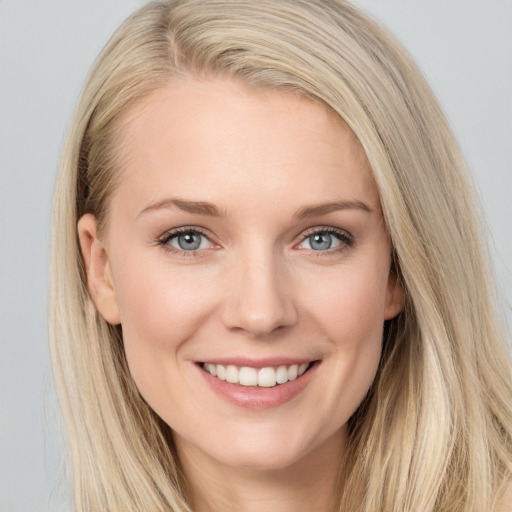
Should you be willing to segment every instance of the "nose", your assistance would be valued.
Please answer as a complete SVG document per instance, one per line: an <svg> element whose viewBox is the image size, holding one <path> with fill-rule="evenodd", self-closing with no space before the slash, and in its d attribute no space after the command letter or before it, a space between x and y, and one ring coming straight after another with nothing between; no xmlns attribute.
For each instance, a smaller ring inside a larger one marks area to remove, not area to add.
<svg viewBox="0 0 512 512"><path fill-rule="evenodd" d="M222 315L224 324L229 330L239 330L254 338L262 338L284 328L293 326L298 321L298 312L291 279L287 278L287 269L272 256L252 256L244 259L232 269L232 273L225 283L228 289Z"/></svg>

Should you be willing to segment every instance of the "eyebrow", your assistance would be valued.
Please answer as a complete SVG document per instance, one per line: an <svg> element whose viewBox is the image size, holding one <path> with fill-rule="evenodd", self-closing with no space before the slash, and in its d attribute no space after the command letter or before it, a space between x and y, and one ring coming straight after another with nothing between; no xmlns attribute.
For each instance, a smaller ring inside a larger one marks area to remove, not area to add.
<svg viewBox="0 0 512 512"><path fill-rule="evenodd" d="M137 215L140 216L148 212L161 209L166 209L176 207L188 213L217 217L225 216L216 206L211 203L203 201L197 201L185 200L177 198L168 198L150 204Z"/></svg>
<svg viewBox="0 0 512 512"><path fill-rule="evenodd" d="M186 200L178 198L167 198L151 203L137 215L141 216L151 211L162 209L167 209L175 207L188 213L217 217L222 217L226 215L213 204L205 201L198 201ZM351 209L355 209L370 213L375 211L365 203L359 200L351 201L342 200L310 206L304 207L298 210L293 216L298 219L304 219L328 214L335 211Z"/></svg>
<svg viewBox="0 0 512 512"><path fill-rule="evenodd" d="M342 201L331 202L302 208L297 211L294 216L299 219L304 219L327 214L338 210L357 209L369 213L373 213L374 210L365 203L359 200L351 201Z"/></svg>

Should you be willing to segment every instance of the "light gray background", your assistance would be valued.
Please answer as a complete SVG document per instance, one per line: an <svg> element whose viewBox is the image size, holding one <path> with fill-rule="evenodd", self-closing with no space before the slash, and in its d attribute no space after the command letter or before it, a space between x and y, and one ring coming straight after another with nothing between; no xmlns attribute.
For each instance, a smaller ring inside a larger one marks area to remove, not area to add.
<svg viewBox="0 0 512 512"><path fill-rule="evenodd" d="M51 198L55 170L73 106L88 68L108 37L124 17L143 1L135 0L0 0L0 511L11 512L70 510L65 499L66 484L60 486L62 449L58 410L53 392L47 344L46 309ZM512 0L356 0L359 4L383 21L402 41L417 60L438 95L459 139L485 208L491 235L491 245L506 314L511 324L512 281Z"/></svg>

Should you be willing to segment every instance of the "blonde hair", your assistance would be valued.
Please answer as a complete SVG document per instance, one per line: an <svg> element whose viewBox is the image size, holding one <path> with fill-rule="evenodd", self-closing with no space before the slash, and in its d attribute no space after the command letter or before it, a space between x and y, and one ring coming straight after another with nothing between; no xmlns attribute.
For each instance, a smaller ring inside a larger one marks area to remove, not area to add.
<svg viewBox="0 0 512 512"><path fill-rule="evenodd" d="M282 88L300 92L322 103L344 119L362 144L374 173L394 251L394 266L405 292L406 309L386 326L381 365L371 390L350 421L349 451L345 464L351 465L342 488L340 510L359 512L438 511L492 511L512 473L511 366L495 310L493 289L477 217L477 210L456 142L432 93L406 52L377 24L344 0L180 0L147 4L124 22L104 49L92 71L78 103L60 165L54 199L50 332L54 371L67 428L74 478L75 504L77 511L189 511L187 488L172 443L171 429L140 398L124 358L121 329L107 324L96 311L88 292L75 224L83 213L93 213L101 225L108 221L109 198L116 185L115 154L119 124L128 108L151 92L182 77L231 76L257 88Z"/></svg>

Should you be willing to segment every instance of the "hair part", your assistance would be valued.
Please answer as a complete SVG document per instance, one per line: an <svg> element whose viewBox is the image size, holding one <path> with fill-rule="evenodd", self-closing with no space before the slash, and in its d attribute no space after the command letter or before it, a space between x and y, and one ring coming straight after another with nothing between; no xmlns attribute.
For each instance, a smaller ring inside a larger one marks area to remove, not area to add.
<svg viewBox="0 0 512 512"><path fill-rule="evenodd" d="M376 23L344 0L231 0L180 0L149 3L125 21L107 44L91 72L78 103L60 165L54 200L50 333L54 372L68 431L74 479L75 503L77 511L110 510L190 511L185 481L173 448L171 430L141 398L130 375L124 355L121 328L108 325L98 314L89 295L76 229L77 220L85 213L95 214L101 232L108 223L109 202L120 177L116 158L123 143L120 129L128 111L154 91L183 79L207 80L217 76L235 78L253 87L297 91L327 106L348 124L361 144L372 167L394 251L394 266L405 292L405 310L387 325L381 365L370 392L350 421L349 453L345 462L350 465L341 491L342 509L357 512L420 510L425 512L491 510L512 472L512 423L510 365L495 311L493 288L474 199L459 150L443 114L424 79L402 47Z"/></svg>

